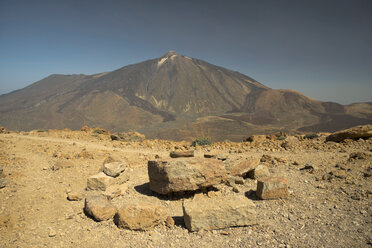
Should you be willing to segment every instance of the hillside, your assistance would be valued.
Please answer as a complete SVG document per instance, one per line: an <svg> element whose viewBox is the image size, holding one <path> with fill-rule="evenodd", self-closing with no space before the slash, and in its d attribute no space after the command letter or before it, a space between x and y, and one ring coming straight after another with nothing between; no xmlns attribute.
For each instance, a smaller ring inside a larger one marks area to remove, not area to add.
<svg viewBox="0 0 372 248"><path fill-rule="evenodd" d="M79 129L82 125L97 126L113 131L137 130L152 138L162 138L180 140L206 136L213 140L241 140L246 136L254 133L284 130L288 132L307 131L331 131L361 124L372 123L372 103L367 103L345 106L335 103L316 101L292 90L274 90L245 75L170 51L162 57L127 66L114 71L93 75L52 75L23 89L0 96L0 124L12 130L22 130L64 128Z"/></svg>

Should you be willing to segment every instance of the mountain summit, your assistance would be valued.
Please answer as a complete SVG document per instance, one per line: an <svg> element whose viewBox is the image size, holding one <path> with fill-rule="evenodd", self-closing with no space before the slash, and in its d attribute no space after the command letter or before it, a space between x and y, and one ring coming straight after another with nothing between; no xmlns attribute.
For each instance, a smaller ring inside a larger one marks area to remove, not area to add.
<svg viewBox="0 0 372 248"><path fill-rule="evenodd" d="M52 75L20 90L0 96L0 125L17 130L26 130L44 128L67 128L77 129L84 125L97 126L114 131L138 130L153 138L188 139L205 136L215 140L240 140L250 134L260 132L273 132L278 130L295 131L332 131L354 125L371 123L372 104L368 103L345 106L335 103L316 101L294 91L272 89L243 74L210 64L201 60L177 54L173 51L169 51L162 57L127 66L111 72L92 75Z"/></svg>

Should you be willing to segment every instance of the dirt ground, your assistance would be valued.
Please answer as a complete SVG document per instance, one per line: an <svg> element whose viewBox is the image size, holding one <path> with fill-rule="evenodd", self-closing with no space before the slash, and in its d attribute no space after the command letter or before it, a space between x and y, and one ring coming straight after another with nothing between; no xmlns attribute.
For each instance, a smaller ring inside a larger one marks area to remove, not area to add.
<svg viewBox="0 0 372 248"><path fill-rule="evenodd" d="M178 148L193 149L189 143L152 140L133 142L112 141L108 135L77 131L50 131L48 132L28 132L0 134L0 165L3 165L4 173L8 183L5 188L0 189L0 247L215 247L372 247L372 140L347 141L342 143L326 142L324 137L300 140L282 148L283 140L266 141L261 144L224 142L196 148L195 155L202 157L205 152L227 157L227 162L246 157L260 157L267 155L262 163L268 165L273 176L282 176L288 179L290 196L288 199L269 200L260 200L255 197L256 181L252 179L245 179L243 185L237 185L238 192L227 185L217 186L222 195L241 194L253 200L257 213L257 224L252 226L229 228L221 230L190 232L185 228L182 216L182 197L160 196L153 193L148 187L147 161L156 157L169 159L169 152ZM127 161L130 168L124 173L129 173L129 181L125 183L127 189L124 194L112 200L113 204L117 206L127 201L152 201L166 207L175 221L175 226L171 227L161 225L150 231L135 231L119 229L112 220L96 222L84 214L84 199L80 201L67 201L66 196L69 191L80 192L85 196L98 193L86 190L87 178L92 175L97 174L104 160L109 156ZM71 161L72 167L51 171L51 167L58 161ZM187 199L194 195L186 195Z"/></svg>

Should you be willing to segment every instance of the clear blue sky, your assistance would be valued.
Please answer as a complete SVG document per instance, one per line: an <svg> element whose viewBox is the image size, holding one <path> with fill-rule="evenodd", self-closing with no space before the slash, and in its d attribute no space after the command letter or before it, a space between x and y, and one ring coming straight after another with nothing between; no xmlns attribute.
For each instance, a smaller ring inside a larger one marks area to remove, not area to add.
<svg viewBox="0 0 372 248"><path fill-rule="evenodd" d="M119 1L39 0L0 0L0 94L24 87L51 74L92 74L116 69L127 65L162 56L169 50L174 50L180 54L201 59L245 74L270 87L277 89L294 89L316 99L334 101L345 104L363 101L372 101L372 0L366 0L224 0L174 0L170 1L154 0Z"/></svg>

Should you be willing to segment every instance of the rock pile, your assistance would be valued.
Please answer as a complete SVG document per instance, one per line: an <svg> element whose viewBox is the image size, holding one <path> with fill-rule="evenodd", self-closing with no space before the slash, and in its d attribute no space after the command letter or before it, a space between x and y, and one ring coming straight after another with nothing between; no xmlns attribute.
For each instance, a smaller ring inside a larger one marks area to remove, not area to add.
<svg viewBox="0 0 372 248"><path fill-rule="evenodd" d="M87 179L87 190L96 190L105 191L103 194L109 198L113 198L119 196L124 192L127 187L122 185L129 180L129 175L126 171L128 167L126 163L122 162L115 161L115 162L104 163L102 169L103 171L97 174L92 176Z"/></svg>

